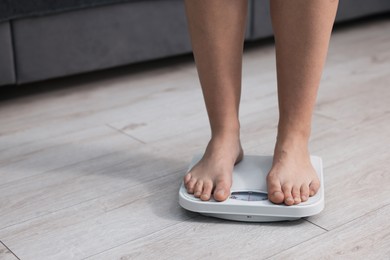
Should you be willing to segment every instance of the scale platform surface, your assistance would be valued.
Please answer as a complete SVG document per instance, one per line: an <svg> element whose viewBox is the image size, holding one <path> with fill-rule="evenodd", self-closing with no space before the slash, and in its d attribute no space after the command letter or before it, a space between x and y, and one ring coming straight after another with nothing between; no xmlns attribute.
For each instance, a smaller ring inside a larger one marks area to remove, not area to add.
<svg viewBox="0 0 390 260"><path fill-rule="evenodd" d="M212 198L208 201L203 201L188 193L182 181L179 191L179 204L184 208L190 211L197 212L202 214L208 216L237 221L256 222L291 221L317 214L323 210L324 206L324 187L322 159L317 156L311 155L311 162L319 177L321 184L319 191L305 202L296 205L288 206L281 204L275 204L269 201L267 195L267 190L266 177L272 165L273 156L244 155L242 161L235 165L233 172L233 179L230 196L224 201L220 202L216 201ZM196 163L202 158L203 154L195 154L186 172L189 172Z"/></svg>

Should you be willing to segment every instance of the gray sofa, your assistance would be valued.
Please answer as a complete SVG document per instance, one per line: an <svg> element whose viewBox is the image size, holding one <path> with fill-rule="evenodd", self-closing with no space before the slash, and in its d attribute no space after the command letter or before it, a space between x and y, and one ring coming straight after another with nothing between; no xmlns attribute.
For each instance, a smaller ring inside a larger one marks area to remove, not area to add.
<svg viewBox="0 0 390 260"><path fill-rule="evenodd" d="M183 0L157 0L129 1L92 0L86 1L68 0L66 7L50 9L39 12L44 6L35 6L34 11L13 9L7 16L0 17L0 86L21 84L114 67L191 52L191 46L187 29ZM249 12L246 35L246 41L253 41L263 38L272 36L272 31L269 10L269 0L249 0ZM390 12L390 0L340 0L336 23L375 14ZM8 3L19 2L16 0L9 0ZM3 6L3 12L8 7Z"/></svg>

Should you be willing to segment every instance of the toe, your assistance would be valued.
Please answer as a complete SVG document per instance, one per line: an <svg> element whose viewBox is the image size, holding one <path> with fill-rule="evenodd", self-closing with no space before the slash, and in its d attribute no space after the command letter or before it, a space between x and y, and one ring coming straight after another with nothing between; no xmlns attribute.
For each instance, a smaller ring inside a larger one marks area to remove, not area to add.
<svg viewBox="0 0 390 260"><path fill-rule="evenodd" d="M318 180L314 180L310 183L309 187L310 191L310 196L314 196L316 194L320 187L320 182Z"/></svg>
<svg viewBox="0 0 390 260"><path fill-rule="evenodd" d="M211 196L211 192L213 187L212 181L205 181L203 185L203 191L201 196L200 199L205 201L209 200Z"/></svg>
<svg viewBox="0 0 390 260"><path fill-rule="evenodd" d="M294 204L299 204L301 201L300 187L298 186L293 186L292 191L292 195L294 200Z"/></svg>
<svg viewBox="0 0 390 260"><path fill-rule="evenodd" d="M198 198L200 197L203 190L203 182L202 180L198 180L195 185L194 188L194 196Z"/></svg>
<svg viewBox="0 0 390 260"><path fill-rule="evenodd" d="M191 173L187 173L184 177L183 179L185 186L191 178Z"/></svg>
<svg viewBox="0 0 390 260"><path fill-rule="evenodd" d="M272 202L278 204L282 203L284 200L284 195L282 191L279 179L275 178L267 178L268 194L268 199Z"/></svg>
<svg viewBox="0 0 390 260"><path fill-rule="evenodd" d="M219 180L221 181L217 181L215 190L213 196L214 194L214 199L218 201L223 201L227 199L227 198L230 194L230 186L228 182L223 180Z"/></svg>
<svg viewBox="0 0 390 260"><path fill-rule="evenodd" d="M194 187L197 182L197 179L193 178L192 178L187 182L186 189L187 187L187 192L191 194L194 192Z"/></svg>
<svg viewBox="0 0 390 260"><path fill-rule="evenodd" d="M302 202L304 202L308 200L309 196L309 185L305 184L303 184L300 189L301 197Z"/></svg>
<svg viewBox="0 0 390 260"><path fill-rule="evenodd" d="M293 199L291 191L292 191L292 185L288 184L284 184L282 187L282 188L284 195L284 203L289 206L294 204L294 199Z"/></svg>

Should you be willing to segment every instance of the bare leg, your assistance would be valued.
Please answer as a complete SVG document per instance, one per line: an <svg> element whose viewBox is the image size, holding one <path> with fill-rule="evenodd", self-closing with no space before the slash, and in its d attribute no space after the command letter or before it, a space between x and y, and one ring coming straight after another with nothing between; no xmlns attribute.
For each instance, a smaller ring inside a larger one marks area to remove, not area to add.
<svg viewBox="0 0 390 260"><path fill-rule="evenodd" d="M242 159L243 153L239 136L240 125L238 116L241 91L242 56L247 12L248 0L185 0L186 12L195 61L211 127L211 139L202 158L183 179L189 193L194 193L194 197L199 197L203 200L209 200L212 193L216 200L223 201L229 196L232 179L233 166Z"/></svg>
<svg viewBox="0 0 390 260"><path fill-rule="evenodd" d="M323 69L326 58L330 37L338 4L338 0L295 0L291 1L281 0L270 0L272 24L275 37L279 108L279 118L278 133L274 153L273 165L267 177L269 198L274 203L284 203L289 206L307 200L309 196L313 196L319 188L320 184L314 169L310 162L308 147L308 143L310 135L312 114Z"/></svg>

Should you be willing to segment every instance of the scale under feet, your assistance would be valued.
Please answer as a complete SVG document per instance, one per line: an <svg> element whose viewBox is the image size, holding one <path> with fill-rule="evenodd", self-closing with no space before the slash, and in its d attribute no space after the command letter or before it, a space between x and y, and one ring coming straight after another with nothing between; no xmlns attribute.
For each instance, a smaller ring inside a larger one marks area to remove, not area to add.
<svg viewBox="0 0 390 260"><path fill-rule="evenodd" d="M233 172L233 180L230 197L222 202L215 201L212 197L209 201L203 201L188 193L182 182L179 192L179 204L187 210L200 213L204 215L231 220L253 222L268 222L293 220L314 215L322 211L324 207L324 188L322 158L311 155L311 162L318 175L321 185L317 193L306 201L296 205L288 206L281 204L275 204L269 201L267 195L267 190L266 177L272 165L273 156L244 155L242 161L235 165ZM203 154L196 154L192 159L187 171L188 173L196 163L202 158Z"/></svg>

